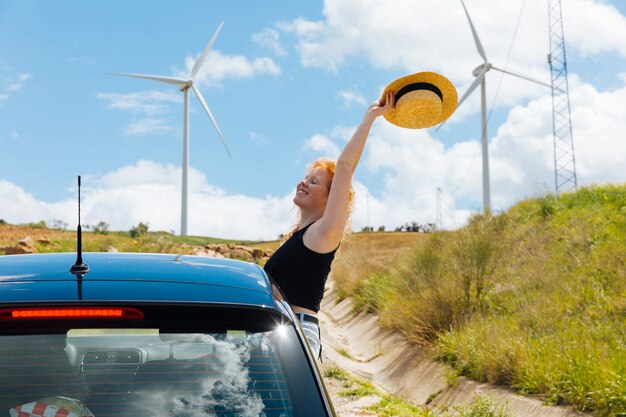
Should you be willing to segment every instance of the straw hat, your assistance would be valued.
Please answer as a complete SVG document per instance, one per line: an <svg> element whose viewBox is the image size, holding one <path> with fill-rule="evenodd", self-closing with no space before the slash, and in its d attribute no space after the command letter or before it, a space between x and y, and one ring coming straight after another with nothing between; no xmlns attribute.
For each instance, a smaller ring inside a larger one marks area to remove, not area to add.
<svg viewBox="0 0 626 417"><path fill-rule="evenodd" d="M391 90L395 92L395 107L385 114L384 118L391 123L401 127L417 129L431 127L444 121L451 116L457 106L458 99L456 89L448 79L434 72L420 72L396 80L387 86L383 93L381 104L383 104L386 93Z"/></svg>

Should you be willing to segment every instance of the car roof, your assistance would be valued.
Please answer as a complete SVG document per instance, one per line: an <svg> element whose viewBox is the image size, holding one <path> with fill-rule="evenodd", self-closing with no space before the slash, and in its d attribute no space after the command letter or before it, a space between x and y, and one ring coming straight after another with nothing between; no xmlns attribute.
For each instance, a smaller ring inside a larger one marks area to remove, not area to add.
<svg viewBox="0 0 626 417"><path fill-rule="evenodd" d="M228 259L186 255L131 253L82 253L82 260L89 265L89 272L81 278L70 273L70 267L76 262L76 253L17 255L0 256L0 303L57 302L94 301L181 302L227 304L234 304L281 309L274 300L268 278L262 268L255 264Z"/></svg>

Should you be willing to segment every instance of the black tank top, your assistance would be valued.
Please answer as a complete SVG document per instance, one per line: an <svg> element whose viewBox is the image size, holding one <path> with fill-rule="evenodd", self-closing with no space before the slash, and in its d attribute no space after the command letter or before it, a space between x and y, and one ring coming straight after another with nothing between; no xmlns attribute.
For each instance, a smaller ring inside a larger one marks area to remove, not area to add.
<svg viewBox="0 0 626 417"><path fill-rule="evenodd" d="M311 223L292 235L266 262L264 269L281 289L290 304L306 308L318 312L320 308L320 304L324 294L324 288L336 250L328 253L318 253L306 247L303 241L304 232L309 228Z"/></svg>

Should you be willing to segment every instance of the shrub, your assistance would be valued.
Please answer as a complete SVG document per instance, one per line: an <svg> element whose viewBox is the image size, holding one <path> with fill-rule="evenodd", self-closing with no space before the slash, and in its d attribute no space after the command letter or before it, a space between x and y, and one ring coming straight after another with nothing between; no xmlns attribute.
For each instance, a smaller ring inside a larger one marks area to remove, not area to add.
<svg viewBox="0 0 626 417"><path fill-rule="evenodd" d="M104 234L102 235L108 234L109 224L103 221L101 221L96 225L92 226L92 228L93 232L99 234ZM146 226L146 230L147 232L147 228Z"/></svg>
<svg viewBox="0 0 626 417"><path fill-rule="evenodd" d="M413 254L392 272L382 272L372 275L362 282L357 294L365 302L365 306L373 306L378 309L383 324L401 331L410 340L419 344L432 342L441 334L462 325L476 312L484 308L486 295L493 286L493 275L501 249L502 219L489 216L474 216L466 228L454 234L439 232L433 233L431 237L414 249Z"/></svg>
<svg viewBox="0 0 626 417"><path fill-rule="evenodd" d="M129 232L130 232L130 236L133 238L136 238L144 235L148 233L149 224L140 222L137 226L132 227Z"/></svg>
<svg viewBox="0 0 626 417"><path fill-rule="evenodd" d="M43 220L37 223L29 223L25 226L35 229L47 229L47 225L46 224Z"/></svg>
<svg viewBox="0 0 626 417"><path fill-rule="evenodd" d="M501 249L500 240L504 222L502 217L480 216L470 218L468 226L459 233L459 239L454 242L451 263L455 276L461 280L463 292L462 310L468 315L481 308L490 283L489 279L493 275L496 265L496 260Z"/></svg>
<svg viewBox="0 0 626 417"><path fill-rule="evenodd" d="M68 226L68 223L59 219L55 219L51 221L51 228L53 229L62 230L66 230Z"/></svg>

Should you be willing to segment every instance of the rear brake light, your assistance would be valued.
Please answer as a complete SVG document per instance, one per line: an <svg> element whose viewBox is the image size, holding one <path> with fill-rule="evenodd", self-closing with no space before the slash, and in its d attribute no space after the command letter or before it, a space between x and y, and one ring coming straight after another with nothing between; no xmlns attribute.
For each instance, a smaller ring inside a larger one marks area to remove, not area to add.
<svg viewBox="0 0 626 417"><path fill-rule="evenodd" d="M55 308L52 307L48 308L20 308L4 309L0 310L0 320L29 320L52 319L143 319L144 315L142 312L134 308L124 307L79 307L73 308L67 307Z"/></svg>

